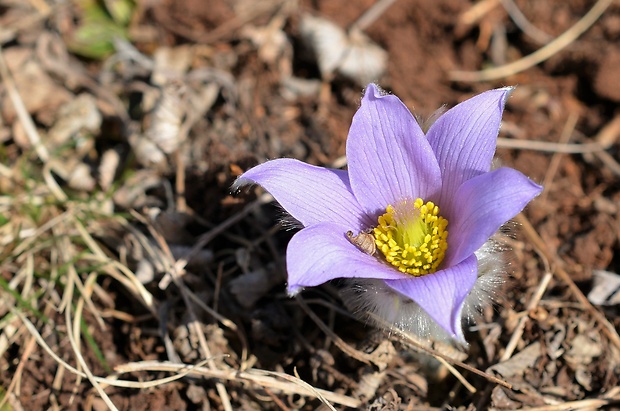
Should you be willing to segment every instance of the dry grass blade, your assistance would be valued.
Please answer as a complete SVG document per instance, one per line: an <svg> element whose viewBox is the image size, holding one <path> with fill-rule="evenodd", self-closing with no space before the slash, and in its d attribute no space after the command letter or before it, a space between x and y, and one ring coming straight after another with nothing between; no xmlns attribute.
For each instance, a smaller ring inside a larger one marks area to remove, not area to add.
<svg viewBox="0 0 620 411"><path fill-rule="evenodd" d="M551 142L528 140L518 140L501 137L497 139L497 146L501 148L520 149L539 151L544 152L568 154L575 154L596 153L604 151L607 147L600 144L598 142L594 143L572 144L568 143L567 144Z"/></svg>
<svg viewBox="0 0 620 411"><path fill-rule="evenodd" d="M44 178L50 190L59 201L63 201L67 200L67 196L58 184L51 174L48 164L50 157L49 152L42 142L33 120L26 108L14 82L5 60L1 46L0 49L0 75L19 119L31 144L40 160L44 163L44 168L43 172Z"/></svg>
<svg viewBox="0 0 620 411"><path fill-rule="evenodd" d="M76 220L75 226L83 240L84 240L89 249L94 254L83 256L84 260L90 260L105 265L100 269L117 280L136 295L140 297L142 302L151 312L156 313L156 308L154 307L155 301L152 295L140 282L129 268L122 264L109 258L82 224Z"/></svg>
<svg viewBox="0 0 620 411"><path fill-rule="evenodd" d="M48 231L52 230L55 226L60 225L65 223L73 217L71 210L51 218L46 222L26 236L22 236L22 242L17 246L13 252L16 255L18 255L28 251L28 250L32 251L35 247L35 243Z"/></svg>
<svg viewBox="0 0 620 411"><path fill-rule="evenodd" d="M33 336L28 342L25 346L24 350L19 363L16 369L10 384L6 390L6 392L0 402L0 409L4 409L3 407L9 399L15 389L19 384L23 370L26 364L28 359L36 346L36 340Z"/></svg>
<svg viewBox="0 0 620 411"><path fill-rule="evenodd" d="M581 400L565 402L559 404L547 405L538 407L524 408L520 409L523 411L552 411L585 410L593 410L602 409L608 406L620 403L620 387L616 387L604 395L600 398L593 398Z"/></svg>
<svg viewBox="0 0 620 411"><path fill-rule="evenodd" d="M367 28L381 16L396 0L378 0L368 9L364 13L350 28L351 31L356 30L364 30Z"/></svg>
<svg viewBox="0 0 620 411"><path fill-rule="evenodd" d="M333 411L337 410L329 402L321 392L311 385L302 380L299 375L296 368L294 368L295 378L283 373L271 372L266 372L267 375L271 375L279 377L287 380L306 388L310 391L314 393L317 398L326 406Z"/></svg>
<svg viewBox="0 0 620 411"><path fill-rule="evenodd" d="M85 289L85 285L79 281L78 274L73 264L68 265L68 274L75 280L73 283L78 289L81 296L79 302L81 304L86 304L90 311L93 315L101 330L105 330L105 324L103 319L101 315L90 298L84 298L85 295L89 297L92 293L92 290ZM87 284L90 280L91 284L95 278L94 274L90 274L87 280ZM68 304L61 308L64 309L69 305Z"/></svg>
<svg viewBox="0 0 620 411"><path fill-rule="evenodd" d="M5 86L19 118L23 125L27 135L39 158L43 163L47 163L50 157L49 153L41 141L35 125L32 119L28 113L24 104L21 98L10 73L3 54L2 48L0 46L0 74L3 80Z"/></svg>
<svg viewBox="0 0 620 411"><path fill-rule="evenodd" d="M296 378L289 375L285 378L289 381L278 381L274 376L283 378L283 374L262 370L251 369L246 371L228 370L215 370L202 367L193 367L188 374L211 378L215 378L223 381L240 382L250 382L266 388L275 389L284 393L315 397L317 393L327 400L336 403L349 407L357 408L361 405L361 401L344 395L316 388L308 389L306 383L300 380L293 382L289 382ZM187 365L181 364L163 363L152 361L143 361L145 362L130 363L115 367L118 373L126 373L140 371L160 371L177 372L180 370L186 370Z"/></svg>
<svg viewBox="0 0 620 411"><path fill-rule="evenodd" d="M513 21L523 32L536 41L542 44L547 43L552 40L552 37L543 31L534 26L523 14L516 3L512 0L499 0Z"/></svg>
<svg viewBox="0 0 620 411"><path fill-rule="evenodd" d="M119 380L117 375L113 375L106 378L102 377L94 376L94 380L103 385L127 388L144 389L151 388L178 380L190 374L194 368L203 366L209 360L204 360L195 365L183 365L179 364L179 369L178 373L172 376L145 382L140 382L128 380ZM70 365L56 354L40 334L35 326L23 314L16 310L11 310L22 322L41 348L53 358L58 364L77 376L86 378L87 374ZM118 367L127 367L131 368L130 364ZM123 371L127 373L132 371Z"/></svg>
<svg viewBox="0 0 620 411"><path fill-rule="evenodd" d="M469 26L474 24L478 22L491 11L495 8L500 4L500 0L481 0L474 3L459 17L458 22L460 24Z"/></svg>
<svg viewBox="0 0 620 411"><path fill-rule="evenodd" d="M605 166L615 174L620 177L620 163L610 154L606 152L603 151L594 153Z"/></svg>
<svg viewBox="0 0 620 411"><path fill-rule="evenodd" d="M79 364L84 370L84 372L78 370L68 364L63 360L50 348L32 323L17 309L11 307L11 312L20 319L40 346L57 361L59 365L63 366L78 375L88 378L110 409L116 410L117 409L100 386L96 378L90 371L81 354L78 341L80 332L79 325L79 317L75 324L75 328L71 329L72 320L71 315L70 304L65 311L65 316L67 324L70 330L67 334L72 348ZM73 288L72 283L72 275L69 275L65 291L71 298Z"/></svg>
<svg viewBox="0 0 620 411"><path fill-rule="evenodd" d="M165 239L155 228L150 222L135 212L132 214L140 221L147 225L149 231L160 247L162 251L162 262L165 264L167 273L180 291L184 302L190 317L189 327L195 337L199 342L202 353L207 360L208 367L212 369L217 369L216 365L212 358L211 352L201 327L190 298L191 290L190 292L181 279L180 273L183 269L179 269ZM227 411L233 410L228 393L225 386L221 383L217 382L216 387L224 408Z"/></svg>
<svg viewBox="0 0 620 411"><path fill-rule="evenodd" d="M96 379L82 355L80 347L80 333L81 313L82 311L84 298L80 298L76 307L75 317L72 321L71 314L71 305L67 306L65 313L65 320L69 331L67 334L68 338L77 360L89 380L106 404L111 410L118 410L114 404ZM73 272L69 277L77 281L77 273ZM72 293L72 287L67 287L65 292Z"/></svg>
<svg viewBox="0 0 620 411"><path fill-rule="evenodd" d="M582 34L591 27L606 10L614 0L598 0L596 4L574 25L554 40L535 52L514 62L498 67L485 70L472 72L468 71L452 71L448 73L449 79L453 81L470 82L478 82L499 79L513 75L530 68L544 61L558 52L573 42Z"/></svg>

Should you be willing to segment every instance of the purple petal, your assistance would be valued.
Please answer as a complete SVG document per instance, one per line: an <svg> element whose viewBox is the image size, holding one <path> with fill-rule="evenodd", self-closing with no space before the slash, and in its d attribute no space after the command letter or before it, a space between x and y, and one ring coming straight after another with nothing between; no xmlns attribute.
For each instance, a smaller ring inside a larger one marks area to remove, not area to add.
<svg viewBox="0 0 620 411"><path fill-rule="evenodd" d="M402 101L393 95L383 95L372 83L367 89L360 108L354 116L349 133L346 150L350 180L353 191L360 204L365 208L368 214L372 215L385 210L386 206L407 197L414 199L418 197L425 199L438 195L441 184L440 172L434 154L417 122Z"/></svg>
<svg viewBox="0 0 620 411"><path fill-rule="evenodd" d="M428 140L435 154L440 166L443 184L441 197L439 204L445 203L446 197L451 197L461 184L475 176L489 171L495 150L504 104L513 88L504 88L485 92L459 104L446 112L432 125L427 134Z"/></svg>
<svg viewBox="0 0 620 411"><path fill-rule="evenodd" d="M311 225L323 222L336 222L347 226L349 230L358 231L369 227L374 223L366 214L353 195L348 178L347 171L319 167L310 165L294 159L277 159L264 163L252 168L239 177L232 187L234 191L249 181L259 184L275 198L286 211L305 226Z"/></svg>
<svg viewBox="0 0 620 411"><path fill-rule="evenodd" d="M510 168L500 168L489 173L482 174L464 183L457 191L452 201L454 205L455 212L449 219L448 232L448 249L444 264L451 265L459 263L478 249L506 222L516 215L535 197L542 191L542 187L533 182L520 172Z"/></svg>
<svg viewBox="0 0 620 411"><path fill-rule="evenodd" d="M295 294L302 287L315 286L336 278L364 278L387 279L401 279L406 277L405 275L379 261L378 259L361 251L346 238L347 227L338 224L322 223L305 228L295 234L289 243L287 251L288 293Z"/></svg>
<svg viewBox="0 0 620 411"><path fill-rule="evenodd" d="M465 343L461 325L461 313L464 301L477 280L477 259L472 253L466 260L455 266L430 274L420 277L415 277L402 280L385 280L386 284L400 293L410 298L418 304L443 328L452 336L459 341Z"/></svg>

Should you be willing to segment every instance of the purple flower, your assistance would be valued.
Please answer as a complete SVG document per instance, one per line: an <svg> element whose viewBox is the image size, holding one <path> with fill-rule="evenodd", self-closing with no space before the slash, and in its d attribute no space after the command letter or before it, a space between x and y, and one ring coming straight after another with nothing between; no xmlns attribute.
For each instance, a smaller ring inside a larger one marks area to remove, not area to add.
<svg viewBox="0 0 620 411"><path fill-rule="evenodd" d="M388 296L388 300L371 303L382 316L418 321L414 318L392 315L391 311L403 309L399 306L411 304L424 310L433 321L453 338L464 342L461 321L464 303L479 278L479 262L475 254L503 224L520 212L543 189L521 173L511 168L490 169L504 105L511 88L488 91L459 104L438 118L425 134L405 105L396 96L386 95L371 83L367 88L360 107L352 121L346 148L348 171L313 166L293 159L272 160L248 170L235 184L234 188L253 182L262 185L304 228L291 239L287 252L288 292L295 295L302 287L315 286L336 278L357 279L373 294L379 292Z"/></svg>

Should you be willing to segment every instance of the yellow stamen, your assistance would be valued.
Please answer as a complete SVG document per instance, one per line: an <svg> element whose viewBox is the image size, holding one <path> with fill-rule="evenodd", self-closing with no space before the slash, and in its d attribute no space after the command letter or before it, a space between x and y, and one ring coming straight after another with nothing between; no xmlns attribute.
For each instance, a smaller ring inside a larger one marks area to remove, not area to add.
<svg viewBox="0 0 620 411"><path fill-rule="evenodd" d="M401 201L394 206L388 205L386 213L378 217L378 226L373 229L377 249L383 254L386 261L396 267L399 271L416 276L421 276L435 272L444 258L447 249L448 221L439 215L439 207L430 201L425 204L421 197L414 200L408 199Z"/></svg>

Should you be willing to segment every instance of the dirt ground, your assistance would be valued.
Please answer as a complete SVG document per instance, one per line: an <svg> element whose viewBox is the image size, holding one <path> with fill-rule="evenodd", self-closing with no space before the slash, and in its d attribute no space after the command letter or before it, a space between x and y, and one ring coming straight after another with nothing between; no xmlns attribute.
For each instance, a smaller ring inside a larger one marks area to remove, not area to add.
<svg viewBox="0 0 620 411"><path fill-rule="evenodd" d="M620 409L620 297L620 85L620 3L609 0L486 0L386 1L298 0L24 1L0 0L0 160L0 354L0 409L159 410L472 410L477 409L516 410ZM482 321L467 331L467 353L435 343L429 352L410 339L363 324L344 309L337 282L306 290L296 300L286 296L284 255L293 231L282 229L281 212L259 188L233 195L229 185L245 170L268 159L290 156L313 164L342 167L348 128L369 79L398 96L423 119L445 104L450 107L479 92L506 85L518 86L506 104L496 161L525 173L545 188L502 237L511 275L499 304L484 311ZM333 57L342 46L353 60ZM388 6L368 17L375 3Z"/></svg>

